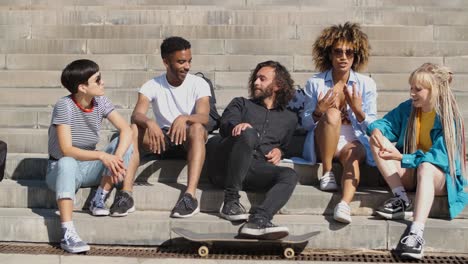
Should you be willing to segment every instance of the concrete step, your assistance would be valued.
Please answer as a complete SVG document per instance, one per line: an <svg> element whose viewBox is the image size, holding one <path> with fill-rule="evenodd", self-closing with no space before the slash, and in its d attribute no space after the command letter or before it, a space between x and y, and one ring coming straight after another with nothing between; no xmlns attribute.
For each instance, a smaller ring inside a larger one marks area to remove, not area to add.
<svg viewBox="0 0 468 264"><path fill-rule="evenodd" d="M158 39L173 35L182 35L189 39L240 39L281 40L296 39L313 41L323 29L324 25L175 25L171 24L153 25L89 25L33 25L29 26L25 25L0 25L0 35L7 39L20 39L24 38L43 39L99 39L103 38L112 39ZM432 41L436 40L447 41L467 41L466 34L468 26L447 26L429 25L425 26L403 25L363 25L363 31L367 33L370 40L393 40Z"/></svg>
<svg viewBox="0 0 468 264"><path fill-rule="evenodd" d="M182 227L198 232L237 232L240 226L221 219L217 216L203 213L188 219L171 219L168 212L136 212L125 218L114 218L106 217L97 219L84 212L75 212L74 217L74 222L78 232L83 239L92 244L139 245L160 245L178 237L175 233L171 232L171 228ZM390 250L395 248L407 227L407 222L386 221L369 217L354 217L352 225L344 225L336 223L328 216L296 215L277 215L273 221L278 224L287 226L292 234L301 234L306 232L321 231L318 235L312 238L307 245L309 248L324 249L363 249ZM54 210L42 209L0 209L0 241L52 242L58 242L61 237L59 219ZM468 232L468 220L456 219L449 222L430 218L426 225L424 237L426 241L425 252L445 252L464 253L468 251L468 243L462 239L453 239L465 237Z"/></svg>
<svg viewBox="0 0 468 264"><path fill-rule="evenodd" d="M52 209L57 208L54 193L48 189L44 181L21 181L5 180L0 183L0 198L0 208L33 208ZM341 192L324 192L319 190L317 186L303 185L298 185L287 204L278 212L287 215L333 215L334 208L341 198ZM177 183L149 183L137 182L134 188L135 207L140 211L171 211L185 190L185 184ZM358 191L350 204L353 216L368 216L375 215L374 210L380 206L392 196L384 187L359 187ZM198 186L197 197L202 212L213 213L219 212L224 198L224 191L208 183L203 183ZM75 209L80 210L89 208L89 201L94 197L94 188L80 188L76 194ZM447 197L436 197L429 217L448 219ZM264 193L241 192L241 201L248 211L254 205L260 204L264 198ZM456 218L468 218L468 209L466 209ZM112 204L114 196L113 191L107 201L108 208ZM410 198L414 200L414 193L410 193Z"/></svg>
<svg viewBox="0 0 468 264"><path fill-rule="evenodd" d="M52 109L58 99L69 94L69 92L64 88L0 88L2 95L0 98L0 107L4 108L21 107L49 107ZM110 98L115 107L119 109L133 109L137 100L139 88L129 89L118 89L106 88L106 96ZM224 109L234 97L243 96L248 96L248 92L247 89L227 89L223 90L215 90L218 109ZM21 102L17 101L18 95L22 98ZM51 120L46 119L47 123Z"/></svg>
<svg viewBox="0 0 468 264"><path fill-rule="evenodd" d="M12 70L0 71L0 92L4 95L0 99L0 106L12 105L41 106L54 104L59 97L67 94L67 90L61 87L60 80L61 71ZM113 100L114 104L120 105L124 108L131 108L136 101L136 95L139 88L148 80L164 72L161 70L103 70L102 74L104 79L107 95ZM247 86L250 70L235 71L225 70L213 70L217 66L204 67L200 64L199 66L194 66L190 72L195 73L200 71L205 73L207 77L211 79L216 88L216 97L224 97L223 93L230 94L234 89L236 96L247 95ZM385 73L397 68L384 66L385 57L377 60L372 67L380 68L381 72L372 72L366 71L361 73L371 76L375 80L379 92L408 91L408 78L411 71L422 64L423 58L411 60L402 59L402 60L395 59L395 63L406 62L411 65L403 68L408 71L398 73L392 72ZM452 58L449 65L456 69L453 84L454 91L464 92L468 91L464 83L468 81L468 73L462 70L467 63L465 58ZM303 88L308 79L314 75L313 68L305 72L307 61L303 58L296 61L297 67L302 70L296 71L290 68L291 75L296 84ZM259 61L253 61L247 65L238 62L233 62L229 65L220 67L244 68L255 67ZM222 104L227 104L235 95L218 100ZM277 57L287 63L292 62L293 58L283 57ZM20 93L22 97L21 104L15 99ZM207 61L212 61L215 57L206 57ZM30 76L33 80L23 76ZM439 61L435 58L434 63ZM263 59L267 57L257 57Z"/></svg>
<svg viewBox="0 0 468 264"><path fill-rule="evenodd" d="M441 8L441 10L420 9L396 7L380 8L361 6L351 7L331 13L327 11L334 7L319 7L309 10L299 10L293 5L285 7L292 10L284 10L284 7L271 7L267 10L258 10L241 6L224 8L217 5L197 9L193 8L183 9L177 6L154 9L136 5L127 8L123 6L108 9L102 8L95 8L91 10L66 7L60 10L42 9L0 10L0 25L7 25L98 25L167 25L171 24L190 25L326 25L335 23L339 21L353 21L367 25L416 25L420 26L429 25L467 25L466 10L454 10Z"/></svg>
<svg viewBox="0 0 468 264"><path fill-rule="evenodd" d="M165 67L161 59L160 55L130 54L112 54L90 55L78 54L74 55L62 54L9 54L5 55L0 55L0 63L4 63L2 67L9 71L60 71L69 63L74 60L85 58L93 60L99 64L102 71L152 71L165 72ZM310 55L304 56L299 55L293 56L251 55L238 55L222 54L220 55L193 55L194 70L206 72L227 71L237 72L250 71L255 67L257 63L268 60L273 60L278 61L293 73L307 72L317 72ZM372 56L365 72L369 72L375 75L390 73L399 73L407 75L425 62L431 62L448 66L456 73L467 73L468 57L464 56L445 57L432 57L380 56ZM384 87L384 89L392 84L389 81Z"/></svg>
<svg viewBox="0 0 468 264"><path fill-rule="evenodd" d="M53 106L59 98L69 94L67 90L63 88L0 88L2 95L0 98L0 109L10 109L26 107L27 109L42 108L46 107L50 109L49 111L41 111L37 114L37 121L38 127L48 126L50 119L50 112ZM400 88L393 90L380 90L379 85L377 99L378 111L383 112L388 112L409 98L409 84L402 80ZM109 97L117 109L133 109L137 100L138 88L132 89L112 89L108 88L105 95ZM216 89L217 108L220 110L225 109L234 97L242 96L247 97L248 93L247 89L225 89ZM468 92L454 90L457 100L462 112L465 112L465 103ZM0 119L7 123L16 122L8 117L2 117ZM23 112L30 112L27 110L21 110L18 112L19 118L23 118ZM391 82L391 76L377 76L375 79L382 77ZM461 81L454 81L455 85L461 85ZM21 103L16 99L22 97Z"/></svg>
<svg viewBox="0 0 468 264"><path fill-rule="evenodd" d="M152 160L143 160L138 168L135 181L142 184L152 184L160 182L165 183L181 183L185 184L187 181L187 165L185 160L162 160L158 161ZM40 180L44 182L47 168L48 154L38 154L16 153L8 152L5 173L5 179L19 180ZM293 168L297 173L299 177L299 184L308 185L317 185L322 174L322 164L318 163L313 165L305 164L293 164L289 159L285 159L280 162L280 166ZM371 167L366 165L361 165L361 186L384 186L384 183L375 167ZM338 163L334 163L332 169L337 177L337 181L340 182L340 176L342 172L342 168ZM199 181L205 183L209 182L208 178L203 172ZM297 138L298 143L304 139Z"/></svg>
<svg viewBox="0 0 468 264"><path fill-rule="evenodd" d="M159 47L162 39L119 39L119 41L111 39L0 39L0 54L115 54L159 54ZM278 40L265 45L265 41L259 41L255 39L190 39L192 46L193 55L256 55L291 56L295 55L300 56L310 56L312 41L294 40ZM433 41L414 41L402 39L394 40L381 40L377 39L371 41L371 56L401 56L410 57L415 56L419 57L450 56L462 56L468 54L468 46L466 41L447 41L443 40Z"/></svg>

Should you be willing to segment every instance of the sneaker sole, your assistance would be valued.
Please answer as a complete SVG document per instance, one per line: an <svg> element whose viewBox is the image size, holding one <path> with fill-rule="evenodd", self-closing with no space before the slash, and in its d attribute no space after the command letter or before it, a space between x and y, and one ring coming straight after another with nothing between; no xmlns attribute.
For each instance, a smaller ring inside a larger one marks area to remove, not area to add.
<svg viewBox="0 0 468 264"><path fill-rule="evenodd" d="M423 252L419 253L413 253L403 252L402 254L401 252L401 257L408 258L410 258L420 260L423 258Z"/></svg>
<svg viewBox="0 0 468 264"><path fill-rule="evenodd" d="M90 250L90 246L89 245L85 246L72 248L65 244L63 244L61 243L60 245L62 249L70 253L78 253L85 252Z"/></svg>
<svg viewBox="0 0 468 264"><path fill-rule="evenodd" d="M325 191L336 191L338 190L338 186L330 187L323 187L323 189L321 185L320 187L320 190Z"/></svg>
<svg viewBox="0 0 468 264"><path fill-rule="evenodd" d="M95 212L91 209L90 208L91 215L96 216L107 216L111 213L108 211L97 211Z"/></svg>
<svg viewBox="0 0 468 264"><path fill-rule="evenodd" d="M350 224L352 221L350 217L349 219L347 218L336 216L334 214L333 219L336 220L338 222L346 224Z"/></svg>
<svg viewBox="0 0 468 264"><path fill-rule="evenodd" d="M171 217L176 218L187 218L192 216L200 212L200 207L197 207L191 214L183 215L181 215L178 213L177 212L172 214Z"/></svg>
<svg viewBox="0 0 468 264"><path fill-rule="evenodd" d="M121 217L126 216L130 213L132 213L136 211L136 209L134 205L133 207L132 207L125 212L122 213L114 212L111 213L110 216L115 217Z"/></svg>
<svg viewBox="0 0 468 264"><path fill-rule="evenodd" d="M240 234L242 237L254 239L267 240L278 240L286 237L290 234L289 233L288 231L280 231L268 233L264 234L255 232L260 230L255 230L252 232L249 230L241 230Z"/></svg>
<svg viewBox="0 0 468 264"><path fill-rule="evenodd" d="M221 212L220 211L220 216L225 219L231 221L236 221L247 220L249 216L249 214L232 215L227 215Z"/></svg>
<svg viewBox="0 0 468 264"><path fill-rule="evenodd" d="M397 220L410 219L412 216L413 218L413 212L402 212L394 214L384 213L385 212L376 211L376 213L386 219L391 220Z"/></svg>

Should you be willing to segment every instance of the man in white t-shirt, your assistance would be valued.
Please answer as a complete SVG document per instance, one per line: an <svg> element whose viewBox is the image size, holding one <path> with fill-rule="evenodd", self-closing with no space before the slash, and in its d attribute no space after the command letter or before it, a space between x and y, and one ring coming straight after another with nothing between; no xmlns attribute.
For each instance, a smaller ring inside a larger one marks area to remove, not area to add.
<svg viewBox="0 0 468 264"><path fill-rule="evenodd" d="M166 69L165 73L150 80L143 85L139 91L138 100L131 117L133 125L135 145L139 145L139 155L134 155L128 170L134 173L139 165L139 157L144 153L153 153L159 159L170 158L176 156L180 157L180 150L187 159L188 165L188 185L184 194L174 207L171 217L189 217L199 212L200 208L195 194L205 157L205 143L208 135L204 125L208 125L210 105L209 107L210 88L207 82L200 77L188 73L191 66L192 57L190 42L180 37L168 37L161 45L161 55ZM155 119L147 118L146 113L151 103Z"/></svg>

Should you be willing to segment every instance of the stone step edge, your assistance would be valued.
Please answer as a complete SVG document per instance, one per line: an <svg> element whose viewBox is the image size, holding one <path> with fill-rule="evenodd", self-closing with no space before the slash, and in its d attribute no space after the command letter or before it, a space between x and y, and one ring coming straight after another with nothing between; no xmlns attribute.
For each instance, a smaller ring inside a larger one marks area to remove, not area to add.
<svg viewBox="0 0 468 264"><path fill-rule="evenodd" d="M46 185L44 181L21 181L5 180L0 186L0 207L9 208L37 208L52 209L56 208L55 195ZM298 185L287 203L278 213L288 215L294 214L307 215L333 215L334 207L340 202L342 191L332 192L323 192L315 186ZM171 211L185 190L185 186L178 183L156 183L148 185L135 185L133 193L136 209L140 211ZM382 205L387 199L393 196L385 188L377 187L360 187L350 205L352 216L366 216L375 215L375 209ZM219 212L224 198L223 190L210 184L201 183L198 187L196 195L202 212L213 213ZM430 213L431 217L448 220L447 197L435 197ZM75 202L75 210L88 209L89 203L93 196L95 188L80 188L77 192ZM248 211L254 205L261 203L264 198L264 192L250 192L240 191L241 202ZM111 191L106 206L111 207L114 200L115 191ZM468 207L455 218L468 218ZM409 197L414 200L415 194L409 192Z"/></svg>
<svg viewBox="0 0 468 264"><path fill-rule="evenodd" d="M178 236L170 230L175 227L181 227L189 229L195 232L237 232L241 224L235 224L220 218L216 215L201 213L191 218L183 219L170 219L168 213L150 212L136 212L124 218L101 217L98 220L86 213L78 212L74 214L74 223L81 237L91 244L140 245L161 245L174 242ZM367 217L355 217L353 223L346 225L334 222L329 216L278 215L273 219L274 223L287 226L292 234L299 234L316 231L321 232L309 241L308 248L333 249L363 249L390 250L394 249L404 233L409 223L374 219ZM32 242L58 242L61 236L59 225L59 219L54 210L36 210L0 209L0 227L0 241ZM429 219L426 225L425 234L426 243L425 252L453 252L466 253L468 249L468 244L449 239L455 237L465 237L468 232L468 220L453 220L449 222L443 220ZM116 231L130 229L133 235ZM93 229L88 228L93 225Z"/></svg>

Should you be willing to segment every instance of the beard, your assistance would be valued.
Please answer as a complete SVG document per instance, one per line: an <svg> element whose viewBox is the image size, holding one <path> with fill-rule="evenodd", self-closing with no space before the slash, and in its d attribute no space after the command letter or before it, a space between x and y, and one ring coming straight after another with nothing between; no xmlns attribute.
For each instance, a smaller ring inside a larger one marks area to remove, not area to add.
<svg viewBox="0 0 468 264"><path fill-rule="evenodd" d="M259 89L258 89L254 87L253 92L253 99L261 101L267 98L273 97L274 93L273 83L269 85L263 90Z"/></svg>

